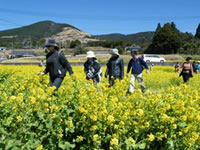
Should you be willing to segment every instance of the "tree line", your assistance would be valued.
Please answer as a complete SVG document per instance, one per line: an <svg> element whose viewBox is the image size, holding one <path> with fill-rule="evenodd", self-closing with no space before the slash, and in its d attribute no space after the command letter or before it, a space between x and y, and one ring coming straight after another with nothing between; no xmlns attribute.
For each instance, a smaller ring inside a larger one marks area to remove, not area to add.
<svg viewBox="0 0 200 150"><path fill-rule="evenodd" d="M171 22L172 23L167 23L162 26L164 27L161 27L160 23L158 23L152 42L145 51L145 53L162 54L178 54L176 53L183 54L200 54L200 23L196 31L196 33L194 37L191 33L185 32L186 33L181 33L176 27L175 23Z"/></svg>

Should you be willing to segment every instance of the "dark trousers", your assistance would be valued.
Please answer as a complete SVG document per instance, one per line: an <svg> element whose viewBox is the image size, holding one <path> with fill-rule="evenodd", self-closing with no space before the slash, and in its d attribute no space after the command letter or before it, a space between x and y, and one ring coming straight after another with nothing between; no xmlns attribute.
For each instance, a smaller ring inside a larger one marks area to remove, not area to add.
<svg viewBox="0 0 200 150"><path fill-rule="evenodd" d="M190 77L191 77L190 73L184 73L182 74L184 82L184 83L188 82Z"/></svg>
<svg viewBox="0 0 200 150"><path fill-rule="evenodd" d="M56 87L55 91L58 90L59 86L60 87L63 80L62 78L55 78L54 80L50 80L50 86L55 86Z"/></svg>
<svg viewBox="0 0 200 150"><path fill-rule="evenodd" d="M112 87L114 84L116 79L121 79L119 77L109 76L109 87Z"/></svg>

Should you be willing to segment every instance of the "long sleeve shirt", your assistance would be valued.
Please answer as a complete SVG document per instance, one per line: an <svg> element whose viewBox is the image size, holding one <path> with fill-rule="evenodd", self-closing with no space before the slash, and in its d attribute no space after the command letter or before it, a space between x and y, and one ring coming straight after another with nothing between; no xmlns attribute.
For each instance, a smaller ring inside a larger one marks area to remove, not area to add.
<svg viewBox="0 0 200 150"><path fill-rule="evenodd" d="M135 60L131 59L128 64L127 73L128 74L129 73L131 68L132 68L132 69L131 73L134 74L138 74L142 73L143 69L143 67L146 69L148 69L148 65L147 64L143 59L139 58L138 58Z"/></svg>
<svg viewBox="0 0 200 150"><path fill-rule="evenodd" d="M46 55L46 69L44 71L45 74L48 73L50 74L50 79L52 79L52 80L58 77L60 78L64 78L66 74L67 70L71 76L73 73L72 68L70 64L67 60L64 55L64 53L57 51L53 51L55 52L51 52Z"/></svg>

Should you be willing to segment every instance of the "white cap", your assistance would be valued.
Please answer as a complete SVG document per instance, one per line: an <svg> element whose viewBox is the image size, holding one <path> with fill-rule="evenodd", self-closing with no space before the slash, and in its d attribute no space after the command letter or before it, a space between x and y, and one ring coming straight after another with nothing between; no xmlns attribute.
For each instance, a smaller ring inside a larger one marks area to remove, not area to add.
<svg viewBox="0 0 200 150"><path fill-rule="evenodd" d="M85 57L90 58L96 58L96 57L93 51L88 51L87 54L87 56Z"/></svg>

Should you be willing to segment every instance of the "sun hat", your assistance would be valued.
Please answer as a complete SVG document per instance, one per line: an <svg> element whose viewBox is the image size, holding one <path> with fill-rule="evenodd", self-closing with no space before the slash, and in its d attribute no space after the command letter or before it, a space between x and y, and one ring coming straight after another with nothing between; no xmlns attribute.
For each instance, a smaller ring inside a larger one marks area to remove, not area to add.
<svg viewBox="0 0 200 150"><path fill-rule="evenodd" d="M85 57L90 58L96 58L96 57L93 51L88 51L87 54L87 56Z"/></svg>
<svg viewBox="0 0 200 150"><path fill-rule="evenodd" d="M114 48L116 49L112 49L111 52L112 55L119 55L118 50L119 49Z"/></svg>
<svg viewBox="0 0 200 150"><path fill-rule="evenodd" d="M57 45L55 40L53 39L48 39L45 44L45 47L54 46L54 47L58 47L58 45Z"/></svg>

